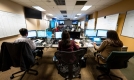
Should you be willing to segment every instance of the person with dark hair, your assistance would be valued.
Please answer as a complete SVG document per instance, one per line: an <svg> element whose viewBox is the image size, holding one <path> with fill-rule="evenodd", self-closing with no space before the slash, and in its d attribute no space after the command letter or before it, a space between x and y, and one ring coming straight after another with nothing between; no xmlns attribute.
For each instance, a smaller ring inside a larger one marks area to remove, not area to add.
<svg viewBox="0 0 134 80"><path fill-rule="evenodd" d="M96 45L96 43L93 43L94 47L97 51L98 52L100 52L97 54L101 54L104 58L107 58L110 54L112 51L121 51L122 46L123 48L123 43L119 38L117 32L113 30L108 30L107 35L107 39L103 41L101 45L99 46ZM100 63L105 63L105 61L101 59L99 59L100 61ZM97 55L96 53L95 56Z"/></svg>
<svg viewBox="0 0 134 80"><path fill-rule="evenodd" d="M70 40L70 36L68 32L69 31L64 30L62 33L62 39L59 43L58 48L60 51L72 51L80 49L79 48L78 44L79 46L79 44L75 42L73 41L75 40Z"/></svg>
<svg viewBox="0 0 134 80"><path fill-rule="evenodd" d="M28 34L28 30L25 28L21 28L19 31L21 35L22 36L14 41L16 43L20 42L24 42L28 43L32 50L36 49L36 44L31 40L27 38Z"/></svg>

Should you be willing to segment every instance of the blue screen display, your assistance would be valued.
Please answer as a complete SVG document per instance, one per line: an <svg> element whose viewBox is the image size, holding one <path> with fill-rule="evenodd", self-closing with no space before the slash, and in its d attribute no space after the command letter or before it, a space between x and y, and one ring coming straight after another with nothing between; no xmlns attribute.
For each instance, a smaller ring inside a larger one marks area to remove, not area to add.
<svg viewBox="0 0 134 80"><path fill-rule="evenodd" d="M47 38L52 38L52 32L50 31L46 31L46 34Z"/></svg>
<svg viewBox="0 0 134 80"><path fill-rule="evenodd" d="M72 23L74 25L78 24L78 21L77 20L73 20Z"/></svg>
<svg viewBox="0 0 134 80"><path fill-rule="evenodd" d="M55 21L53 19L51 22L51 28L55 28Z"/></svg>
<svg viewBox="0 0 134 80"><path fill-rule="evenodd" d="M64 21L62 20L60 20L58 21L59 25L64 25Z"/></svg>

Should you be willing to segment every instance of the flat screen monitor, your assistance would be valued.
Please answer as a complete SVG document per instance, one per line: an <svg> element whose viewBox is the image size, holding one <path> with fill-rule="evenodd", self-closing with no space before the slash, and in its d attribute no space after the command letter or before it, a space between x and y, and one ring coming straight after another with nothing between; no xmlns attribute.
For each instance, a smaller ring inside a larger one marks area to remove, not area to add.
<svg viewBox="0 0 134 80"><path fill-rule="evenodd" d="M73 20L72 23L72 25L77 25L78 23L78 21L77 20Z"/></svg>
<svg viewBox="0 0 134 80"><path fill-rule="evenodd" d="M107 30L98 30L97 33L97 37L106 37L107 35Z"/></svg>
<svg viewBox="0 0 134 80"><path fill-rule="evenodd" d="M38 19L42 19L42 12L31 8L25 7L24 8L24 13L26 18L33 18Z"/></svg>
<svg viewBox="0 0 134 80"><path fill-rule="evenodd" d="M61 38L62 34L62 32L56 32L55 34L55 38Z"/></svg>
<svg viewBox="0 0 134 80"><path fill-rule="evenodd" d="M48 38L52 38L52 31L46 31L46 37Z"/></svg>
<svg viewBox="0 0 134 80"><path fill-rule="evenodd" d="M77 39L81 38L80 37L80 32L69 32L70 36L70 38Z"/></svg>
<svg viewBox="0 0 134 80"><path fill-rule="evenodd" d="M64 25L64 21L62 20L57 21L59 22L59 25Z"/></svg>
<svg viewBox="0 0 134 80"><path fill-rule="evenodd" d="M97 30L90 29L86 29L85 34L85 36L91 37L95 37L97 33Z"/></svg>
<svg viewBox="0 0 134 80"><path fill-rule="evenodd" d="M46 33L45 30L37 30L37 37L40 38L45 38L46 37Z"/></svg>
<svg viewBox="0 0 134 80"><path fill-rule="evenodd" d="M31 38L35 38L36 36L36 30L29 30L28 32L28 36L26 37Z"/></svg>

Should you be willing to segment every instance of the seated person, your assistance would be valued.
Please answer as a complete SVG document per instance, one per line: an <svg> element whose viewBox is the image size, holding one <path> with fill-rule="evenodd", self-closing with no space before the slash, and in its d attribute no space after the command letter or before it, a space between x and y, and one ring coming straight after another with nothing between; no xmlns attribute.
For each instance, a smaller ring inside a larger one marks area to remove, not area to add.
<svg viewBox="0 0 134 80"><path fill-rule="evenodd" d="M72 51L80 49L79 48L78 44L79 46L79 44L75 42L73 41L75 40L70 40L70 36L68 32L68 30L67 32L66 30L62 32L62 39L59 43L58 48L60 51Z"/></svg>
<svg viewBox="0 0 134 80"><path fill-rule="evenodd" d="M58 46L58 50L61 51L74 51L79 49L79 45L78 47L79 44L73 40L70 40L70 36L68 32L69 31L64 30L62 33L62 39L59 43ZM54 59L55 62L57 60L55 56L54 56L53 60Z"/></svg>
<svg viewBox="0 0 134 80"><path fill-rule="evenodd" d="M28 43L32 50L36 49L36 44L31 40L27 38L28 34L28 30L25 28L21 28L19 31L21 35L22 36L14 41L16 43L20 42L24 42Z"/></svg>
<svg viewBox="0 0 134 80"><path fill-rule="evenodd" d="M36 44L31 40L27 38L28 34L28 30L25 28L21 28L19 31L21 35L21 37L15 40L14 43L23 42L24 42L28 43L31 48L33 52L33 55L36 56L36 52L34 51L36 48Z"/></svg>
<svg viewBox="0 0 134 80"><path fill-rule="evenodd" d="M95 56L99 54L100 54L105 58L107 58L110 54L112 51L121 51L122 46L123 48L123 43L122 42L119 38L117 32L113 30L109 30L107 33L107 39L103 41L101 45L99 46L96 45L96 43L93 43L94 47L97 51L98 52L100 53L95 54ZM99 58L99 63L104 64L105 62L103 59ZM97 61L97 56L96 59Z"/></svg>

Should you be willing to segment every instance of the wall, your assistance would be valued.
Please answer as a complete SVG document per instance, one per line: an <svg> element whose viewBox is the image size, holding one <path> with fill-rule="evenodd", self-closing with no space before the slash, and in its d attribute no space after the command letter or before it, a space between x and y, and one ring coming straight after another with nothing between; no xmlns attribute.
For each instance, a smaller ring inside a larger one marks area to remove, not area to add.
<svg viewBox="0 0 134 80"><path fill-rule="evenodd" d="M39 30L40 28L40 23L39 19L27 18L26 19L27 29L30 30Z"/></svg>
<svg viewBox="0 0 134 80"><path fill-rule="evenodd" d="M20 5L16 3L9 0L0 0L0 10L2 11L11 12L12 13L24 15L23 6ZM26 18L26 21L27 29L32 30L36 30L40 29L40 23L38 19ZM0 39L0 47L2 43L3 42L12 42L19 37L20 37L20 35L16 35L16 36L7 37L3 38Z"/></svg>
<svg viewBox="0 0 134 80"><path fill-rule="evenodd" d="M9 12L13 13L20 14L24 15L23 8L21 5L15 3L8 0L0 0L0 10L3 11ZM1 38L0 41L0 46L2 42L7 42L5 41L12 42L17 38L20 36L17 35L15 36L5 38Z"/></svg>
<svg viewBox="0 0 134 80"><path fill-rule="evenodd" d="M118 13L120 13L119 17L118 24L117 32L120 38L123 42L125 46L128 46L128 51L134 51L134 46L133 48L134 44L133 46L134 42L134 38L125 37L121 35L122 29L124 23L125 17L127 11L132 10L134 9L134 4L133 6L134 0L122 0L122 1L115 4L102 10L98 11L98 17L100 17L113 14Z"/></svg>

